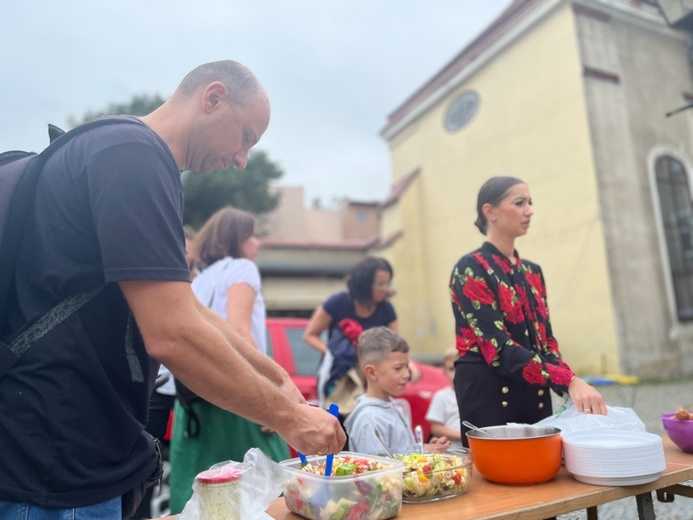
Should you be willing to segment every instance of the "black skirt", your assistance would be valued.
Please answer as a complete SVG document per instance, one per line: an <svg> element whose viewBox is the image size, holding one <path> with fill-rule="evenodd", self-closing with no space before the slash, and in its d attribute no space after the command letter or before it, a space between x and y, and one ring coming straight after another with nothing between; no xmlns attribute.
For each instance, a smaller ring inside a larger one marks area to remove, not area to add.
<svg viewBox="0 0 693 520"><path fill-rule="evenodd" d="M471 363L457 360L454 384L461 421L465 420L479 427L502 425L512 422L532 424L553 414L550 387L530 384L524 381L515 381L499 376L487 364L475 362ZM468 446L466 433L469 429L460 424L463 445Z"/></svg>

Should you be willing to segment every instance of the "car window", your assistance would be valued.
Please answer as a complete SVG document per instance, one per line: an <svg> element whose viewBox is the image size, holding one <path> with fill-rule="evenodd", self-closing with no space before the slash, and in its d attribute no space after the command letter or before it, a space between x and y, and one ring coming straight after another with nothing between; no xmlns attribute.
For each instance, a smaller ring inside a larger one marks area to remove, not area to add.
<svg viewBox="0 0 693 520"><path fill-rule="evenodd" d="M274 358L274 354L272 345L271 334L269 328L265 328L265 335L266 353L269 357Z"/></svg>
<svg viewBox="0 0 693 520"><path fill-rule="evenodd" d="M292 352L297 375L310 376L316 375L318 367L321 357L321 353L311 347L303 340L304 327L287 327L285 330Z"/></svg>

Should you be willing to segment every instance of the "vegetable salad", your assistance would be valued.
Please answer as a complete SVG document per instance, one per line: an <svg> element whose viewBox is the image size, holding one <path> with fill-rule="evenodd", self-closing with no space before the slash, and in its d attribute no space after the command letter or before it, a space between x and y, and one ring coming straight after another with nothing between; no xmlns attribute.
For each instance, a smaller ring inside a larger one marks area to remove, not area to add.
<svg viewBox="0 0 693 520"><path fill-rule="evenodd" d="M299 473L307 473L304 477L293 472L287 482L284 495L287 506L292 512L313 520L383 520L396 516L401 509L402 495L402 479L399 466L394 468L380 462L346 455L342 457L334 457L332 478L324 478L325 468L324 461L319 464L308 463L302 466Z"/></svg>
<svg viewBox="0 0 693 520"><path fill-rule="evenodd" d="M426 454L414 454L399 457L405 464L403 479L403 501L408 502L416 502L441 499L459 495L467 491L471 478L471 460L466 456L447 454L430 453Z"/></svg>
<svg viewBox="0 0 693 520"><path fill-rule="evenodd" d="M385 466L380 462L352 457L348 455L343 457L334 457L332 475L335 476L346 476L359 474L377 470L385 469ZM302 467L302 471L318 475L325 476L325 469L326 461L324 460L319 464L308 463Z"/></svg>

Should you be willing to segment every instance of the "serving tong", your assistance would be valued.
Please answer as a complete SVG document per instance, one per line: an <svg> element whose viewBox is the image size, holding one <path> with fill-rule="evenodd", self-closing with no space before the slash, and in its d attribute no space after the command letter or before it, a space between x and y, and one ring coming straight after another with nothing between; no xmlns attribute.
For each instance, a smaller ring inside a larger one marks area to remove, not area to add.
<svg viewBox="0 0 693 520"><path fill-rule="evenodd" d="M395 459L395 457L385 442L380 432L377 427L374 427L374 432L376 437L387 453L390 457L391 458Z"/></svg>
<svg viewBox="0 0 693 520"><path fill-rule="evenodd" d="M469 422L465 420L460 422L465 426L473 430L480 432L493 438L499 439L500 438L496 435L476 426Z"/></svg>
<svg viewBox="0 0 693 520"><path fill-rule="evenodd" d="M421 426L418 424L415 428L415 436L417 445L421 454L424 454L424 450L423 431Z"/></svg>

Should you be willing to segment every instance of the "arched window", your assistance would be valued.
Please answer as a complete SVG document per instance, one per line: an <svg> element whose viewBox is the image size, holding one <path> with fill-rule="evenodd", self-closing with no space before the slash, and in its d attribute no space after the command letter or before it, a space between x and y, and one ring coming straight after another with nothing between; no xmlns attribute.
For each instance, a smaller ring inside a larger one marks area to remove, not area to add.
<svg viewBox="0 0 693 520"><path fill-rule="evenodd" d="M656 159L655 172L659 198L662 222L664 227L672 281L675 295L678 317L682 321L693 321L693 206L687 173L683 163L667 154Z"/></svg>

